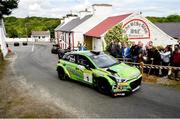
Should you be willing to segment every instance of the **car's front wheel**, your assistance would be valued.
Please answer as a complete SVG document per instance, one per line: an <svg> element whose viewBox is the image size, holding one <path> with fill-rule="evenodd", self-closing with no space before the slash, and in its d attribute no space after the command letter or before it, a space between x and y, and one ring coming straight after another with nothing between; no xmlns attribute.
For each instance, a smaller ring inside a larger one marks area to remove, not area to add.
<svg viewBox="0 0 180 119"><path fill-rule="evenodd" d="M101 79L97 80L97 87L98 91L104 94L111 95L111 87L109 83L105 80Z"/></svg>
<svg viewBox="0 0 180 119"><path fill-rule="evenodd" d="M67 78L67 76L64 70L65 69L59 68L57 69L58 77L58 78L62 80L66 80Z"/></svg>

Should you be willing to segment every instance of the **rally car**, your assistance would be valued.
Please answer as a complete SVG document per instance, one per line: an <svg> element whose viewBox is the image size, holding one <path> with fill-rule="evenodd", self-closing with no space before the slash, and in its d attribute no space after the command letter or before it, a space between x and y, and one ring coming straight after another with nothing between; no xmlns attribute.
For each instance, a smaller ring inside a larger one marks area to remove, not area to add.
<svg viewBox="0 0 180 119"><path fill-rule="evenodd" d="M113 96L124 96L130 94L140 88L142 78L142 74L141 73L137 68L129 66L122 62L117 61L115 58L103 52L87 51L75 51L73 52L69 52L64 55L63 58L58 61L57 68L58 77L62 80L70 79L82 82L90 85L97 89L99 92Z"/></svg>

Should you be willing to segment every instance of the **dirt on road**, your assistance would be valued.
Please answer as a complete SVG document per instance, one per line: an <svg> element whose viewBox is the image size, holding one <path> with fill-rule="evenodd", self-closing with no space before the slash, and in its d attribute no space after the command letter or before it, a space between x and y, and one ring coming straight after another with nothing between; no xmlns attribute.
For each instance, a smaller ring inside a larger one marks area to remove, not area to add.
<svg viewBox="0 0 180 119"><path fill-rule="evenodd" d="M12 60L13 55L12 55L5 60L5 61L0 64L0 118L4 118L2 117L8 118L17 117L15 118L30 117L32 118L37 117L43 117L47 118L54 117L58 118L63 117L75 117L77 116L73 115L70 113L63 110L58 106L53 103L47 101L42 99L39 95L39 97L36 95L35 97L32 93L32 92L22 86L21 82L18 82L14 73L11 66L12 62L11 60Z"/></svg>
<svg viewBox="0 0 180 119"><path fill-rule="evenodd" d="M144 83L153 84L157 84L165 86L173 87L180 88L180 81L173 80L168 78L169 77L158 77L154 75L143 74L143 81Z"/></svg>

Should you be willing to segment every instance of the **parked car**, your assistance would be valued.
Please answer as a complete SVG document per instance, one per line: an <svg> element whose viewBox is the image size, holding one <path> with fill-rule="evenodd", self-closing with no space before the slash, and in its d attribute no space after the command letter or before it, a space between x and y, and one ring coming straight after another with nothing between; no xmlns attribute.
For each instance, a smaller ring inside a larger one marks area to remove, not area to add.
<svg viewBox="0 0 180 119"><path fill-rule="evenodd" d="M19 42L14 42L14 46L19 46L20 45Z"/></svg>
<svg viewBox="0 0 180 119"><path fill-rule="evenodd" d="M51 53L54 54L58 54L59 46L58 44L53 44L53 46L51 50Z"/></svg>
<svg viewBox="0 0 180 119"><path fill-rule="evenodd" d="M64 58L62 57L66 54L65 53L73 51L78 51L78 49L76 48L72 49L68 48L69 49L58 49L58 55L59 59Z"/></svg>
<svg viewBox="0 0 180 119"><path fill-rule="evenodd" d="M121 62L119 62L113 57L104 53L105 52L85 51L76 51L74 52L69 52L64 55L62 59L60 59L57 65L57 69L58 77L62 80L70 79L84 83L92 86L98 90L99 92L113 96L124 96L130 94L140 88L142 77L142 75L138 68L133 67Z"/></svg>
<svg viewBox="0 0 180 119"><path fill-rule="evenodd" d="M57 52L58 56L59 59L64 58L62 57L66 54L64 53L71 52L71 50L69 49L58 49L58 54Z"/></svg>

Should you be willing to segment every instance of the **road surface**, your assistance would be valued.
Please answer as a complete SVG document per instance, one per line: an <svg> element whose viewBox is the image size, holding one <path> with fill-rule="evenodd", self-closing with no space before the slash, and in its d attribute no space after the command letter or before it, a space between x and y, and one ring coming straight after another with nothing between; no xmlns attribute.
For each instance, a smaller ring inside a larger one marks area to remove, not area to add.
<svg viewBox="0 0 180 119"><path fill-rule="evenodd" d="M43 43L43 44L30 45L26 46L15 47L11 46L16 54L15 56L16 58L13 66L17 77L23 77L23 79L26 83L27 87L29 85L31 90L36 93L36 95L44 98L44 100L48 100L58 105L65 110L71 112L75 114L79 117L138 117L136 118L145 117L180 117L180 89L172 88L158 85L146 84L143 83L141 89L130 96L113 98L109 96L103 95L91 88L75 82L69 81L63 81L58 79L56 69L56 65L58 61L58 57L55 55L50 53L50 50L53 44L47 43L48 44Z"/></svg>

